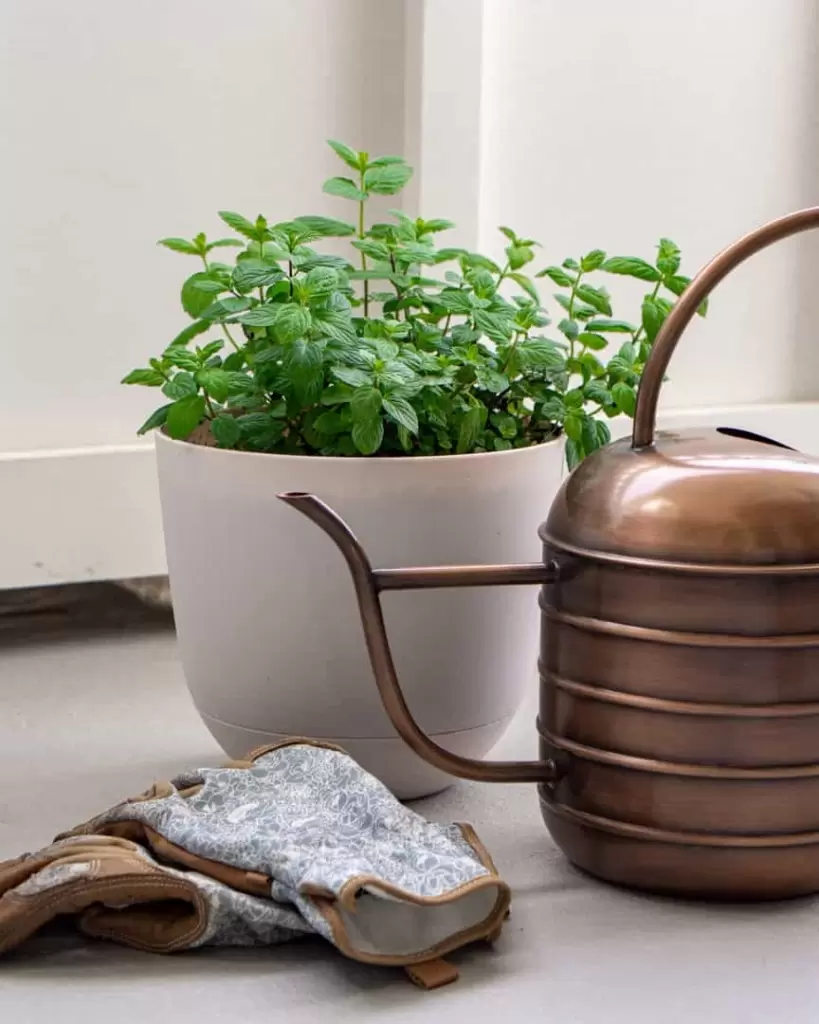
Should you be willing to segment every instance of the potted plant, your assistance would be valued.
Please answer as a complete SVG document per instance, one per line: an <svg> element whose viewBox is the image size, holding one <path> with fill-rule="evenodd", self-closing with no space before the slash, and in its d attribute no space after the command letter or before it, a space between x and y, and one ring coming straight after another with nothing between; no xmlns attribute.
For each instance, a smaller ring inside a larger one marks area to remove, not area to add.
<svg viewBox="0 0 819 1024"><path fill-rule="evenodd" d="M367 222L369 197L398 194L413 173L403 158L371 156L331 141L347 172L324 183L324 191L351 204L350 220L305 215L279 223L222 212L231 237L165 238L160 244L200 264L182 285L181 302L190 322L158 357L128 375L123 382L161 389L167 401L150 416L139 433L155 429L166 545L182 661L196 707L220 744L233 756L285 735L299 734L337 740L404 798L431 792L447 782L410 753L392 732L373 687L344 568L332 546L275 498L283 490L310 490L326 499L357 527L370 553L384 565L527 561L539 558L536 530L558 486L565 456L570 466L609 440L608 417L633 413L639 373L673 298L686 287L677 246L663 238L652 262L594 251L530 275L538 244L504 226L504 259L437 244L451 222L410 217L396 209L385 222ZM456 752L480 757L503 733L531 676L538 629L536 598L531 592L497 589L396 595L388 603L389 629L412 708L425 729ZM649 289L636 320L615 319L602 275L638 277ZM537 279L552 287L560 316L551 334Z"/></svg>

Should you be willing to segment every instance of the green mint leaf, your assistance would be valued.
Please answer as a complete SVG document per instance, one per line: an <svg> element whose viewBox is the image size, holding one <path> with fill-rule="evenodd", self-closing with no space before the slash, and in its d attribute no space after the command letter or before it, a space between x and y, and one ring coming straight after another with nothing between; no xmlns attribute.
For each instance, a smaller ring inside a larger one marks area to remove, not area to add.
<svg viewBox="0 0 819 1024"><path fill-rule="evenodd" d="M566 436L571 440L578 442L582 440L583 426L583 414L581 410L577 409L569 409L565 416L563 425Z"/></svg>
<svg viewBox="0 0 819 1024"><path fill-rule="evenodd" d="M310 300L318 300L327 298L338 286L338 273L331 267L316 267L308 272L304 282L306 292Z"/></svg>
<svg viewBox="0 0 819 1024"><path fill-rule="evenodd" d="M200 272L191 276L183 283L180 296L183 309L192 319L199 319L204 311L212 304L212 297L198 287L201 282L212 280L206 272Z"/></svg>
<svg viewBox="0 0 819 1024"><path fill-rule="evenodd" d="M579 360L584 377L599 377L605 374L605 369L603 365L592 352L586 351L580 355Z"/></svg>
<svg viewBox="0 0 819 1024"><path fill-rule="evenodd" d="M219 211L218 215L222 221L238 233L248 238L257 240L259 236L259 232L254 224L246 218L237 213L229 211Z"/></svg>
<svg viewBox="0 0 819 1024"><path fill-rule="evenodd" d="M307 215L294 218L292 223L304 229L304 233L312 238L339 237L347 237L355 234L356 230L355 226L347 222L332 218L320 216Z"/></svg>
<svg viewBox="0 0 819 1024"><path fill-rule="evenodd" d="M132 371L122 379L121 383L129 385L139 385L151 387L161 386L165 380L163 374L157 370L148 368L141 368Z"/></svg>
<svg viewBox="0 0 819 1024"><path fill-rule="evenodd" d="M198 357L205 360L209 359L224 348L224 343L221 339L217 339L196 350Z"/></svg>
<svg viewBox="0 0 819 1024"><path fill-rule="evenodd" d="M512 280L536 303L539 304L540 300L539 294L536 287L531 279L526 275L519 272L513 272L506 275Z"/></svg>
<svg viewBox="0 0 819 1024"><path fill-rule="evenodd" d="M219 414L211 423L211 432L219 447L224 448L234 448L238 442L242 434L242 430L237 418L231 415L223 414Z"/></svg>
<svg viewBox="0 0 819 1024"><path fill-rule="evenodd" d="M432 219L430 220L422 220L419 227L419 234L436 233L455 228L456 226L454 222L444 219Z"/></svg>
<svg viewBox="0 0 819 1024"><path fill-rule="evenodd" d="M349 313L331 309L319 309L312 312L313 326L317 329L321 336L329 338L342 345L356 343L355 329L351 320Z"/></svg>
<svg viewBox="0 0 819 1024"><path fill-rule="evenodd" d="M355 183L350 178L337 177L333 177L324 182L323 187L323 191L327 194L357 201L362 201L367 198L367 194L361 191Z"/></svg>
<svg viewBox="0 0 819 1024"><path fill-rule="evenodd" d="M576 294L581 300L589 305L598 313L610 316L612 312L610 298L605 290L586 284L580 284L576 290Z"/></svg>
<svg viewBox="0 0 819 1024"><path fill-rule="evenodd" d="M536 409L536 414L539 419L555 424L561 423L566 410L563 400L558 396L553 395L538 405Z"/></svg>
<svg viewBox="0 0 819 1024"><path fill-rule="evenodd" d="M682 295L690 283L691 279L683 275L675 275L670 277L663 282L666 288L668 288L674 295L678 296Z"/></svg>
<svg viewBox="0 0 819 1024"><path fill-rule="evenodd" d="M202 420L205 410L204 396L193 394L176 401L168 408L165 424L168 435L175 440L185 440Z"/></svg>
<svg viewBox="0 0 819 1024"><path fill-rule="evenodd" d="M484 409L479 406L471 406L463 415L460 422L456 450L457 454L466 454L473 449L483 429Z"/></svg>
<svg viewBox="0 0 819 1024"><path fill-rule="evenodd" d="M649 296L643 301L641 309L641 319L642 325L649 342L653 343L659 332L665 319L665 314L662 308L655 298Z"/></svg>
<svg viewBox="0 0 819 1024"><path fill-rule="evenodd" d="M209 252L217 248L236 247L242 247L245 245L241 240L232 238L224 238L213 241L207 244L206 251Z"/></svg>
<svg viewBox="0 0 819 1024"><path fill-rule="evenodd" d="M359 170L359 153L348 146L336 140L328 139L327 143L334 151L348 166L354 170Z"/></svg>
<svg viewBox="0 0 819 1024"><path fill-rule="evenodd" d="M275 325L276 336L283 343L288 343L304 337L311 327L312 319L308 309L295 304L281 306L276 318Z"/></svg>
<svg viewBox="0 0 819 1024"><path fill-rule="evenodd" d="M202 365L202 360L199 356L185 348L174 343L167 348L163 353L163 359L167 361L170 365L186 370L195 371Z"/></svg>
<svg viewBox="0 0 819 1024"><path fill-rule="evenodd" d="M394 164L403 164L407 162L404 157L393 155L386 155L376 158L371 161L367 160L365 168L386 166Z"/></svg>
<svg viewBox="0 0 819 1024"><path fill-rule="evenodd" d="M509 245L505 251L508 259L509 265L512 270L518 270L531 261L534 257L533 249L529 246L521 245Z"/></svg>
<svg viewBox="0 0 819 1024"><path fill-rule="evenodd" d="M586 456L590 455L600 447L599 437L594 419L587 415L585 415L582 422L581 439L582 445Z"/></svg>
<svg viewBox="0 0 819 1024"><path fill-rule="evenodd" d="M360 420L353 423L351 435L353 443L358 452L364 455L374 454L380 447L383 440L384 430L384 425L380 415L368 420Z"/></svg>
<svg viewBox="0 0 819 1024"><path fill-rule="evenodd" d="M228 287L225 283L205 277L195 282L193 286L198 290L206 293L210 295L222 293L229 291Z"/></svg>
<svg viewBox="0 0 819 1024"><path fill-rule="evenodd" d="M580 262L580 267L583 272L590 272L600 268L606 260L606 254L603 250L595 249L583 256Z"/></svg>
<svg viewBox="0 0 819 1024"><path fill-rule="evenodd" d="M491 313L483 309L477 309L472 312L476 328L482 331L490 340L504 342L510 339L514 331L513 321L507 316L496 313Z"/></svg>
<svg viewBox="0 0 819 1024"><path fill-rule="evenodd" d="M224 359L223 368L229 372L238 372L245 365L245 353L242 351L233 351Z"/></svg>
<svg viewBox="0 0 819 1024"><path fill-rule="evenodd" d="M611 393L603 382L597 379L594 379L587 382L584 386L584 395L587 400L595 402L604 407L610 406L613 401Z"/></svg>
<svg viewBox="0 0 819 1024"><path fill-rule="evenodd" d="M229 362L230 357L222 364L222 369L227 375L227 380L229 391L229 395L233 396L249 394L255 390L256 385L253 377L246 372L239 371L233 368L236 365Z"/></svg>
<svg viewBox="0 0 819 1024"><path fill-rule="evenodd" d="M518 432L518 420L512 415L508 413L493 413L490 417L490 421L502 438L509 440L515 437Z"/></svg>
<svg viewBox="0 0 819 1024"><path fill-rule="evenodd" d="M436 302L440 304L444 310L451 313L462 314L468 314L472 312L474 303L472 296L468 292L458 289L446 288L436 297Z"/></svg>
<svg viewBox="0 0 819 1024"><path fill-rule="evenodd" d="M384 243L370 239L356 239L351 244L356 248L367 256L381 262L385 262L389 260L390 254L390 250Z"/></svg>
<svg viewBox="0 0 819 1024"><path fill-rule="evenodd" d="M382 403L381 393L375 388L370 385L365 385L356 389L351 399L350 406L353 421L352 436L353 442L357 450L365 455L373 454L381 445L383 438L384 426L380 414Z"/></svg>
<svg viewBox="0 0 819 1024"><path fill-rule="evenodd" d="M601 447L611 442L611 433L607 424L602 421L595 421L595 426L598 438L598 447Z"/></svg>
<svg viewBox="0 0 819 1024"><path fill-rule="evenodd" d="M445 247L437 251L438 262L444 262L454 260L464 260L469 255L465 249L450 247Z"/></svg>
<svg viewBox="0 0 819 1024"><path fill-rule="evenodd" d="M232 279L235 290L246 293L255 288L268 286L284 279L283 270L276 264L272 265L261 260L253 259L247 259L239 262L233 271Z"/></svg>
<svg viewBox="0 0 819 1024"><path fill-rule="evenodd" d="M315 404L319 401L324 386L323 355L323 344L318 342L311 342L299 337L292 341L288 348L285 369L294 394L303 407Z"/></svg>
<svg viewBox="0 0 819 1024"><path fill-rule="evenodd" d="M461 251L460 259L463 269L479 267L487 270L496 275L501 273L500 267L492 260L478 253L466 252ZM441 249L438 253L438 263L443 253L449 251Z"/></svg>
<svg viewBox="0 0 819 1024"><path fill-rule="evenodd" d="M369 193L384 195L392 195L398 193L410 179L413 173L412 167L402 161L385 163L381 162L384 158L379 161L373 161L365 172L364 177L364 189Z"/></svg>
<svg viewBox="0 0 819 1024"><path fill-rule="evenodd" d="M575 271L579 271L581 269L579 263L571 257L565 259L562 263L562 267Z"/></svg>
<svg viewBox="0 0 819 1024"><path fill-rule="evenodd" d="M677 296L681 296L691 282L691 278L683 275L675 275L664 280L664 286ZM700 305L697 311L700 316L705 317L707 314L709 300L706 298Z"/></svg>
<svg viewBox="0 0 819 1024"><path fill-rule="evenodd" d="M558 328L569 341L574 341L578 338L580 331L578 323L576 321L568 319L563 319L558 323Z"/></svg>
<svg viewBox="0 0 819 1024"><path fill-rule="evenodd" d="M618 381L613 386L611 390L613 400L619 410L629 417L633 417L636 403L636 395L633 387L622 381Z"/></svg>
<svg viewBox="0 0 819 1024"><path fill-rule="evenodd" d="M681 253L679 248L672 240L665 238L661 238L658 247L658 254L656 262L656 266L664 278L676 274L679 268L681 260Z"/></svg>
<svg viewBox="0 0 819 1024"><path fill-rule="evenodd" d="M415 410L406 398L398 397L384 397L383 402L383 409L393 421L413 435L418 435L418 418Z"/></svg>
<svg viewBox="0 0 819 1024"><path fill-rule="evenodd" d="M300 257L299 268L306 272L318 266L324 266L345 272L351 269L351 265L348 260L343 257L328 254L312 253Z"/></svg>
<svg viewBox="0 0 819 1024"><path fill-rule="evenodd" d="M586 348L596 351L601 351L607 347L608 341L600 335L589 332L583 332L577 338L578 342Z"/></svg>
<svg viewBox="0 0 819 1024"><path fill-rule="evenodd" d="M514 245L518 243L518 239L516 233L510 228L506 226L499 226L498 230Z"/></svg>
<svg viewBox="0 0 819 1024"><path fill-rule="evenodd" d="M360 369L352 367L339 365L331 367L331 371L334 377L340 381L353 387L358 387L366 385L370 383L372 378L371 375Z"/></svg>
<svg viewBox="0 0 819 1024"><path fill-rule="evenodd" d="M188 344L194 338L209 331L213 326L212 321L198 320L181 331L170 343L170 347L178 346L182 347Z"/></svg>
<svg viewBox="0 0 819 1024"><path fill-rule="evenodd" d="M272 326L276 321L280 312L286 307L279 303L258 306L243 313L237 316L237 322L249 326L261 327Z"/></svg>
<svg viewBox="0 0 819 1024"><path fill-rule="evenodd" d="M272 412L257 412L243 415L237 418L237 422L240 428L242 441L250 448L257 451L268 451L274 448L277 443L281 438L286 425L280 418L274 416Z"/></svg>
<svg viewBox="0 0 819 1024"><path fill-rule="evenodd" d="M192 374L187 371L181 371L163 385L163 394L170 399L174 401L195 395L198 391L198 386Z"/></svg>
<svg viewBox="0 0 819 1024"><path fill-rule="evenodd" d="M349 272L347 276L351 281L364 280L393 281L395 276L389 269L373 270L354 270Z"/></svg>
<svg viewBox="0 0 819 1024"><path fill-rule="evenodd" d="M566 359L564 351L555 343L541 338L529 338L518 342L517 351L524 368L540 369L556 371L563 371Z"/></svg>
<svg viewBox="0 0 819 1024"><path fill-rule="evenodd" d="M605 318L600 318L589 321L586 325L588 332L597 332L632 333L637 329L630 323L623 321Z"/></svg>
<svg viewBox="0 0 819 1024"><path fill-rule="evenodd" d="M432 248L430 244L408 242L395 249L394 254L396 261L406 267L414 263L418 263L431 266L440 262L438 253Z"/></svg>
<svg viewBox="0 0 819 1024"><path fill-rule="evenodd" d="M141 436L165 424L171 404L167 404L154 411L138 429L137 434Z"/></svg>
<svg viewBox="0 0 819 1024"><path fill-rule="evenodd" d="M219 368L206 368L197 372L195 376L196 383L207 391L212 398L221 403L226 401L230 392L231 380L229 373Z"/></svg>
<svg viewBox="0 0 819 1024"><path fill-rule="evenodd" d="M555 284L561 287L571 287L574 283L574 279L561 268L556 266L550 266L539 272L534 276L539 277L547 277L552 280Z"/></svg>
<svg viewBox="0 0 819 1024"><path fill-rule="evenodd" d="M228 297L214 302L208 306L201 312L202 319L221 320L228 316L232 316L251 308L251 303L250 299L242 297Z"/></svg>
<svg viewBox="0 0 819 1024"><path fill-rule="evenodd" d="M644 260L630 257L612 257L603 262L600 268L605 272L637 278L641 280L655 282L661 280L661 273Z"/></svg>
<svg viewBox="0 0 819 1024"><path fill-rule="evenodd" d="M191 242L182 238L171 237L159 240L157 244L175 252L197 256L200 256L200 250Z"/></svg>
<svg viewBox="0 0 819 1024"><path fill-rule="evenodd" d="M382 406L382 398L380 390L368 384L356 389L352 397L350 405L354 421L361 420L368 420L378 415Z"/></svg>
<svg viewBox="0 0 819 1024"><path fill-rule="evenodd" d="M468 271L466 275L466 280L472 287L478 298L490 298L497 292L497 281L491 272L485 268L481 267L477 267Z"/></svg>
<svg viewBox="0 0 819 1024"><path fill-rule="evenodd" d="M574 469L583 459L584 453L581 442L567 438L565 448L565 454L567 465L570 470Z"/></svg>
<svg viewBox="0 0 819 1024"><path fill-rule="evenodd" d="M340 432L344 427L344 420L338 409L327 409L316 417L313 423L314 429L321 433L332 435Z"/></svg>

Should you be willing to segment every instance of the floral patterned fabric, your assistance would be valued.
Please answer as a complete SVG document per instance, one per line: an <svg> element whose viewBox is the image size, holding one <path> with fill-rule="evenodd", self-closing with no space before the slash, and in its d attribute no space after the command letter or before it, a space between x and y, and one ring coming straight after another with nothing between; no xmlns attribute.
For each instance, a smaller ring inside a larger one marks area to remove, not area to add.
<svg viewBox="0 0 819 1024"><path fill-rule="evenodd" d="M508 891L486 858L459 825L431 823L398 802L384 786L341 750L295 741L260 754L248 767L204 768L176 777L169 795L122 803L88 822L75 832L104 833L123 821L138 821L194 857L259 874L269 879L269 898L250 896L202 873L184 872L203 892L212 911L208 927L198 944L276 943L304 931L317 932L355 956L355 947L366 947L368 960L383 955L411 960L429 950L413 948L416 908L418 940L451 948L497 929L508 905ZM444 913L441 905L461 902L464 913ZM349 934L358 931L360 942L349 942ZM401 923L390 931L388 917ZM413 914L401 916L399 906Z"/></svg>

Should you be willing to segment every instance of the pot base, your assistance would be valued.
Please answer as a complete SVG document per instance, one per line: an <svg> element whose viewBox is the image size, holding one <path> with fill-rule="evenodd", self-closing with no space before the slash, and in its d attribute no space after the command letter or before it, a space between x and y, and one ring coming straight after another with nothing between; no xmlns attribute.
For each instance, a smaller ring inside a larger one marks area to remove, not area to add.
<svg viewBox="0 0 819 1024"><path fill-rule="evenodd" d="M453 785L453 778L428 765L414 754L401 738L342 738L330 736L312 737L337 744L345 750L365 769L381 780L399 800L410 800L432 795ZM277 743L299 733L284 733L244 727L221 721L198 709L204 723L219 744L231 758L240 758L256 747ZM504 719L485 726L452 733L432 735L433 739L456 754L481 758L495 745L507 728L510 719Z"/></svg>
<svg viewBox="0 0 819 1024"><path fill-rule="evenodd" d="M576 867L602 880L631 888L677 897L713 900L752 901L775 900L809 895L819 891L819 833L747 836L668 833L602 818L576 811L553 801L546 790L541 787L540 796L542 814L555 843Z"/></svg>

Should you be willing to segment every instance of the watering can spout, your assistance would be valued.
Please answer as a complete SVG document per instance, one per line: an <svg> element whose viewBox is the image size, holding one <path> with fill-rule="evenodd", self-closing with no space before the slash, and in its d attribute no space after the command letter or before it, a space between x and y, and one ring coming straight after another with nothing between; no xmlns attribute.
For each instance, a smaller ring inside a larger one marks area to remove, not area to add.
<svg viewBox="0 0 819 1024"><path fill-rule="evenodd" d="M354 584L370 661L385 710L399 735L419 756L438 769L453 775L479 781L554 782L556 766L550 761L520 762L482 762L452 754L427 736L413 718L400 686L387 635L380 600L380 591L499 584L549 584L556 581L555 567L540 563L520 565L443 567L374 570L362 546L344 520L316 496L302 492L289 492L278 495L280 499L300 512L322 529L335 543L345 558Z"/></svg>

